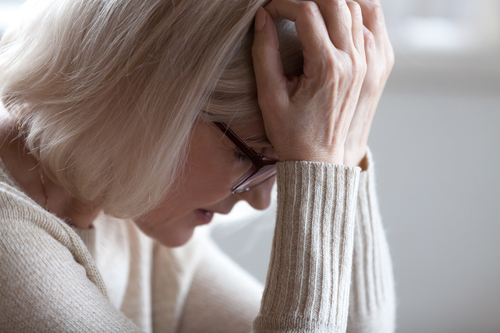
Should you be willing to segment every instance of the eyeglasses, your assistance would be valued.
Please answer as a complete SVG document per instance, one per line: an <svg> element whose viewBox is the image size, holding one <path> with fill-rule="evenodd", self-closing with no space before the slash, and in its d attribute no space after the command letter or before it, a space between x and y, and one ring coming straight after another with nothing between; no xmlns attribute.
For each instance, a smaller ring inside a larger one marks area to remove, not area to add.
<svg viewBox="0 0 500 333"><path fill-rule="evenodd" d="M248 191L264 182L276 174L276 164L279 160L266 157L256 152L251 148L222 122L213 122L237 147L252 163L252 165L249 170L244 173L241 177L232 184L230 188L233 194L240 194Z"/></svg>

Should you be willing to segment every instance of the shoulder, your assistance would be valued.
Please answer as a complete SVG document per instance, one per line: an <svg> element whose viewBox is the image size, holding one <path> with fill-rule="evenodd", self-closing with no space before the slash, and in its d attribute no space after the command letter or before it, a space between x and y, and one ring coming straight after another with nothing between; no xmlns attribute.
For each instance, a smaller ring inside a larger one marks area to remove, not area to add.
<svg viewBox="0 0 500 333"><path fill-rule="evenodd" d="M64 222L28 200L21 193L4 182L0 182L0 300L0 330L31 331L35 326L39 332L64 331L103 331L103 326L105 331L138 331L138 329L111 304L104 284L94 262L80 237Z"/></svg>
<svg viewBox="0 0 500 333"><path fill-rule="evenodd" d="M72 264L77 270L81 270L88 278L106 296L106 291L88 251L80 237L63 221L43 209L12 184L6 181L5 175L0 181L0 274L14 278L24 277L25 273L37 270L37 267L64 267ZM2 289L7 285L2 284Z"/></svg>
<svg viewBox="0 0 500 333"><path fill-rule="evenodd" d="M56 244L69 249L82 251L80 244L78 235L65 222L46 211L18 189L2 180L0 180L0 229L3 236L0 242L5 246L18 242L22 239L27 238L34 238L35 242L24 244L26 246L56 246Z"/></svg>

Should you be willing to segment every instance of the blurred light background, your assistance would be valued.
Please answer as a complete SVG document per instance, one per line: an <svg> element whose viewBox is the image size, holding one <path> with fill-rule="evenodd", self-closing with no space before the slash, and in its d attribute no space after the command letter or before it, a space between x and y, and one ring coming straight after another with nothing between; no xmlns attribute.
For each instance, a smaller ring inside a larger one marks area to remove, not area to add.
<svg viewBox="0 0 500 333"><path fill-rule="evenodd" d="M393 260L398 302L397 333L500 333L500 0L382 0L389 32L396 53L396 63L377 111L370 138L370 146L375 158L379 200ZM275 203L265 212L256 212L241 202L229 216L219 216L213 234L222 249L258 279L264 283L270 252L274 221ZM0 32L15 19L17 10L23 0L0 0Z"/></svg>

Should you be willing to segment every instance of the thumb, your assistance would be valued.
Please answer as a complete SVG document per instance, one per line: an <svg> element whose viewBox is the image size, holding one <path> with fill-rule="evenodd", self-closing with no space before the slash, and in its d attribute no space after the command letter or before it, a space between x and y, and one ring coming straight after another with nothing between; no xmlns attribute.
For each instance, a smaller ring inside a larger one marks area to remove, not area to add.
<svg viewBox="0 0 500 333"><path fill-rule="evenodd" d="M279 46L276 30L273 19L264 8L260 7L256 12L254 39L252 49L253 62L259 98L259 102L277 100L282 94L286 93L286 83L287 79L284 75L283 67L280 59Z"/></svg>

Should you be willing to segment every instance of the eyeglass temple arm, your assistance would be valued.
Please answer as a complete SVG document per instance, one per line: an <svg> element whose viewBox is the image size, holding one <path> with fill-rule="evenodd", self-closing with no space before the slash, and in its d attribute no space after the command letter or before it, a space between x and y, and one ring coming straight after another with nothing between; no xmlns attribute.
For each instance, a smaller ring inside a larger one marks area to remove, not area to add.
<svg viewBox="0 0 500 333"><path fill-rule="evenodd" d="M254 159L264 158L265 156L262 155L256 152L250 147L231 130L228 126L221 122L214 122L215 125L220 129L222 133L228 137L241 151L253 160Z"/></svg>

